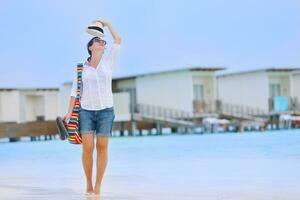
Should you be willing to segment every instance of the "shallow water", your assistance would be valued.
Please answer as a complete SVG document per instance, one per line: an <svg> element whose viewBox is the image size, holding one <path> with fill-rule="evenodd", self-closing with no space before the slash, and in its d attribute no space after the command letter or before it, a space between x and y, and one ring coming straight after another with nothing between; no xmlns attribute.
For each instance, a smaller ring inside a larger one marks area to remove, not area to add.
<svg viewBox="0 0 300 200"><path fill-rule="evenodd" d="M156 200L198 199L215 200L243 200L247 199L264 200L287 199L291 200L300 198L300 130L260 132L196 135L179 135L111 138L109 146L109 162L103 182L101 199L106 200ZM0 142L0 199L8 200L21 199L95 199L84 195L85 189L85 178L81 163L81 146L69 144L65 141L53 140L36 142L24 141L14 143ZM93 159L96 160L96 151Z"/></svg>

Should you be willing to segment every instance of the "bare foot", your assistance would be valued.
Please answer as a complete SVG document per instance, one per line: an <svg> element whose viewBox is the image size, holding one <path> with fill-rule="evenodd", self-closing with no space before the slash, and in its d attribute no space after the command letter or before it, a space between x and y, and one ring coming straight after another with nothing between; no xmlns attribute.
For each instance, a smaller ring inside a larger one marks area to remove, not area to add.
<svg viewBox="0 0 300 200"><path fill-rule="evenodd" d="M96 196L100 196L100 186L102 185L100 185L96 183L96 185L95 183L94 193Z"/></svg>
<svg viewBox="0 0 300 200"><path fill-rule="evenodd" d="M94 192L93 188L92 183L88 183L87 186L86 194L93 194Z"/></svg>

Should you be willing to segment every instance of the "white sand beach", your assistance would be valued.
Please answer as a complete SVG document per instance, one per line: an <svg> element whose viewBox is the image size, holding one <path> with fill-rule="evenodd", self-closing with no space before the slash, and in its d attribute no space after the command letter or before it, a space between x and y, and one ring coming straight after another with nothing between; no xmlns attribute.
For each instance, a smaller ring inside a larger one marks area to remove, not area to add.
<svg viewBox="0 0 300 200"><path fill-rule="evenodd" d="M300 130L286 131L260 132L196 135L182 135L112 138L109 147L109 163L103 182L101 199L106 200L185 200L254 200L295 200L300 199ZM62 199L66 200L95 199L84 195L85 189L85 181L81 163L81 146L71 145L66 142L57 140L32 142L24 140L16 143L0 142L0 200Z"/></svg>

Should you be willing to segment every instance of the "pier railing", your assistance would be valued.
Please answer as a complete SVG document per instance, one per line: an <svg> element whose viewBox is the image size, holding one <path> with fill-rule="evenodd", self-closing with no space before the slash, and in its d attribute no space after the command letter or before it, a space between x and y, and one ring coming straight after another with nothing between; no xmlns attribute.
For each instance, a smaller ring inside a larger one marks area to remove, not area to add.
<svg viewBox="0 0 300 200"><path fill-rule="evenodd" d="M176 109L172 108L168 108L160 106L145 104L137 104L136 107L135 112L145 116L155 117L159 117L165 119L169 119L186 120L188 121L192 119L193 117L193 113L185 110Z"/></svg>
<svg viewBox="0 0 300 200"><path fill-rule="evenodd" d="M204 116L211 114L218 114L230 116L240 118L251 118L266 115L268 113L261 109L252 107L228 103L222 101L216 100L214 101L194 101L193 104L194 108L192 112L190 111L164 107L160 106L145 104L137 104L135 109L135 113L138 113L145 116L156 117L160 117L166 119L188 120L192 120L196 116L200 114Z"/></svg>
<svg viewBox="0 0 300 200"><path fill-rule="evenodd" d="M242 116L253 116L266 115L267 113L265 110L248 106L224 102L220 101L215 102L218 104L217 109L218 107L217 112L222 113L232 114L233 115L238 114Z"/></svg>
<svg viewBox="0 0 300 200"><path fill-rule="evenodd" d="M262 116L267 114L267 112L262 109L252 107L248 106L229 103L223 101L217 100L212 100L210 101L194 101L193 103L194 109L194 113L198 114L205 113L213 113L230 116L238 118L252 119L257 117Z"/></svg>
<svg viewBox="0 0 300 200"><path fill-rule="evenodd" d="M230 103L218 100L209 100L207 101L193 101L193 111L182 110L180 109L168 108L161 106L152 105L146 104L137 104L135 107L135 113L145 116L149 117L162 119L167 120L193 121L193 118L198 117L202 117L214 115L218 115L248 120L259 121L265 121L270 112L262 109L249 106L242 105ZM300 112L300 104L295 99L291 104L289 109Z"/></svg>

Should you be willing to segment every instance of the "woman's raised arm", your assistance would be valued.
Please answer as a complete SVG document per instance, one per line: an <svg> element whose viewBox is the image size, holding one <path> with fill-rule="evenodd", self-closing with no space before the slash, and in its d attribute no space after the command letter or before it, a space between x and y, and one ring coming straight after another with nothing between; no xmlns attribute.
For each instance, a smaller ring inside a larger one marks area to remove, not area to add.
<svg viewBox="0 0 300 200"><path fill-rule="evenodd" d="M102 23L103 25L103 27L107 27L109 30L113 38L114 42L114 43L121 44L122 40L121 36L120 35L113 26L112 24L104 20L94 20L93 22L97 21L98 22Z"/></svg>

